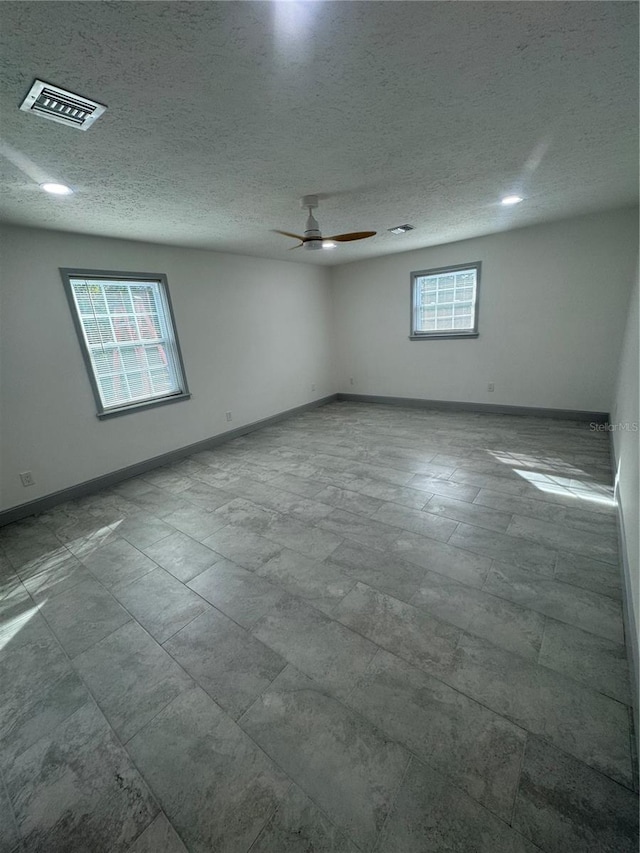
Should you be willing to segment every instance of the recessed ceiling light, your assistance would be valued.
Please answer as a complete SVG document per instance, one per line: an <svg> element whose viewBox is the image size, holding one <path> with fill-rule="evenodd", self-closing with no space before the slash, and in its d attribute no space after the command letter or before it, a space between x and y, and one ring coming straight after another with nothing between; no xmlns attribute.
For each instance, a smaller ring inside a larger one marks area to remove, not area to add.
<svg viewBox="0 0 640 853"><path fill-rule="evenodd" d="M68 195L73 193L73 190L69 187L63 184L47 182L40 184L41 189L48 193L58 195Z"/></svg>
<svg viewBox="0 0 640 853"><path fill-rule="evenodd" d="M387 230L396 235L402 234L414 229L414 227L408 224L397 226Z"/></svg>
<svg viewBox="0 0 640 853"><path fill-rule="evenodd" d="M507 206L514 205L519 203L523 201L523 198L517 195L511 195L501 199L501 204Z"/></svg>

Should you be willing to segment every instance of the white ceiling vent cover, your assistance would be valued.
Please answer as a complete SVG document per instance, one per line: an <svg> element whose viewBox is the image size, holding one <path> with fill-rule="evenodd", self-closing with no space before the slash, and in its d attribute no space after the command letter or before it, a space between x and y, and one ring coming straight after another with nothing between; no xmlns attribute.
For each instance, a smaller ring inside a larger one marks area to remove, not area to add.
<svg viewBox="0 0 640 853"><path fill-rule="evenodd" d="M83 130L87 130L106 110L106 106L68 91L36 79L20 107L21 110L42 116L53 121Z"/></svg>

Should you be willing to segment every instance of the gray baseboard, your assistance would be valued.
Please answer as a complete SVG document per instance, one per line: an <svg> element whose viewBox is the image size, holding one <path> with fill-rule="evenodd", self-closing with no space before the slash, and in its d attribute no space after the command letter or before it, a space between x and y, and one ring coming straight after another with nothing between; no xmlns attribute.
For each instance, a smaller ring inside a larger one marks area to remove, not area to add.
<svg viewBox="0 0 640 853"><path fill-rule="evenodd" d="M77 499L110 487L120 482L158 467L178 461L195 453L218 446L239 437L271 425L300 413L334 402L337 395L333 394L322 398L245 425L117 470L31 501L0 512L0 527L23 518L41 513L67 501Z"/></svg>
<svg viewBox="0 0 640 853"><path fill-rule="evenodd" d="M638 742L640 719L640 710L638 706L638 697L640 689L640 649L638 645L638 626L635 619L632 603L631 576L627 551L627 542L624 527L624 517L619 503L617 508L618 526L618 547L620 551L620 569L622 573L623 589L623 611L625 643L629 660L629 668L631 679L631 700L633 704L633 713L634 731L636 743L636 756Z"/></svg>
<svg viewBox="0 0 640 853"><path fill-rule="evenodd" d="M476 412L550 418L565 420L592 422L600 424L608 423L609 414L604 412L516 406L484 403L432 400L427 399L345 393L339 392L337 396L338 401L372 403L406 407L443 410Z"/></svg>
<svg viewBox="0 0 640 853"><path fill-rule="evenodd" d="M618 542L623 588L623 614L625 641L630 671L630 680L633 708L634 734L635 751L634 762L637 762L640 731L639 727L640 723L639 695L640 687L640 654L638 632L638 627L633 610L633 604L630 568L628 556L624 517L618 496L616 494L616 507Z"/></svg>

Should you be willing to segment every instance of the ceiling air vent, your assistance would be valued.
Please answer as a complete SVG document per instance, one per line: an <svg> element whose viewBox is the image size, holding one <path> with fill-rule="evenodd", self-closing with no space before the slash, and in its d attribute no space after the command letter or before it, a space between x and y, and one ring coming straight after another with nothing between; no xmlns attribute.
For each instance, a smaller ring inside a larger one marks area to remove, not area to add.
<svg viewBox="0 0 640 853"><path fill-rule="evenodd" d="M407 224L402 225L398 226L388 229L391 233L397 235L405 233L411 230L414 230L414 226Z"/></svg>
<svg viewBox="0 0 640 853"><path fill-rule="evenodd" d="M42 81L36 80L20 107L21 110L82 130L87 130L106 109L104 105Z"/></svg>

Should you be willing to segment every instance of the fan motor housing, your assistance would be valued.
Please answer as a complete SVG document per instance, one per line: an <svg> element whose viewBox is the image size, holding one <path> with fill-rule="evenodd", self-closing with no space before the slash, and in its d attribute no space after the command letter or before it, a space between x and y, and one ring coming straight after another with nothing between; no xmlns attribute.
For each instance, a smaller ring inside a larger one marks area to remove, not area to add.
<svg viewBox="0 0 640 853"><path fill-rule="evenodd" d="M312 214L313 206L308 205L309 215L306 222L304 248L312 250L322 248L322 237L318 222ZM305 197L306 199L315 198L317 206L317 197Z"/></svg>

